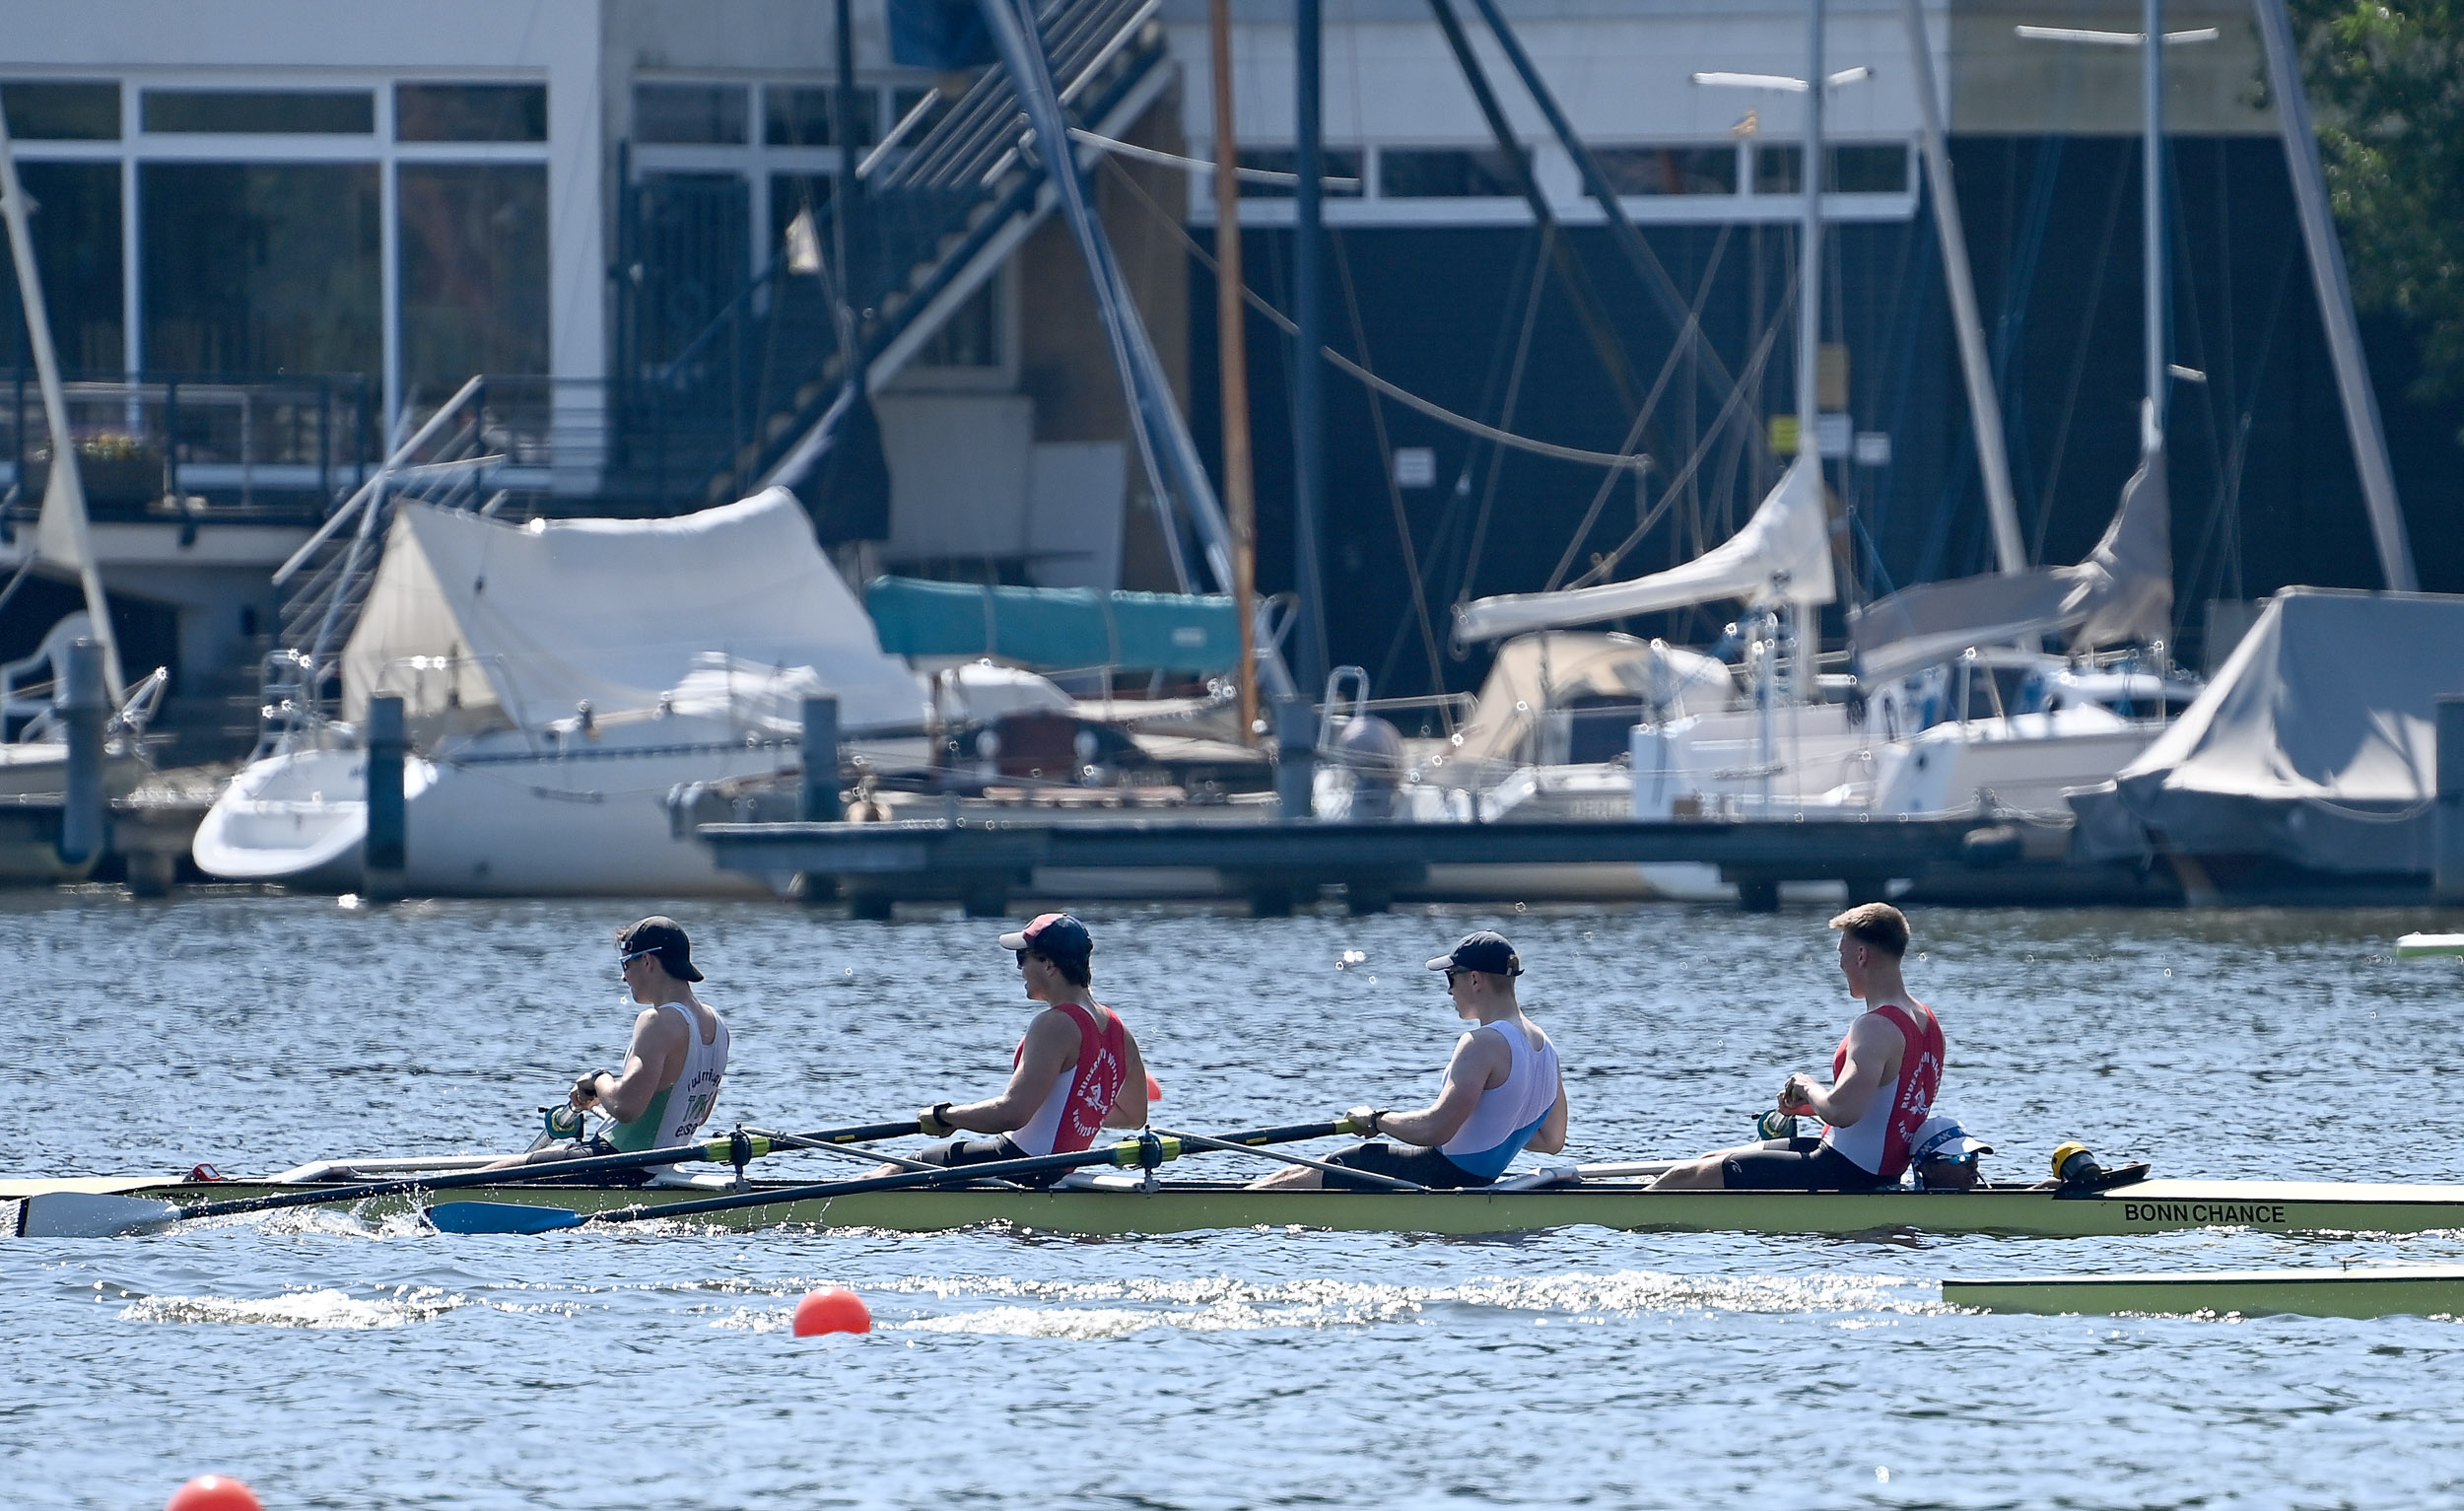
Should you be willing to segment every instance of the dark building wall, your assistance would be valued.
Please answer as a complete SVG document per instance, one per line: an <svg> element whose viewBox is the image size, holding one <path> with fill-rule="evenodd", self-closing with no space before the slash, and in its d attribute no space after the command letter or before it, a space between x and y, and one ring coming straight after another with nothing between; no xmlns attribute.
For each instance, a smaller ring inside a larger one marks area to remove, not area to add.
<svg viewBox="0 0 2464 1511"><path fill-rule="evenodd" d="M2174 383L2171 437L2178 646L2195 657L2207 598L2254 596L2288 584L2381 586L2277 143L2267 137L2174 139L2175 362L2208 373L2207 383ZM1973 137L1952 146L1988 338L1999 372L2022 527L2040 561L2074 562L2094 545L2136 461L2141 367L2137 144L2126 139ZM1367 665L1381 693L1428 691L1432 671L1414 607L1396 500L1417 560L1444 685L1473 686L1487 657L1445 651L1449 607L1458 597L1542 588L1599 492L1601 469L1493 447L1368 391L1339 371L1328 378L1327 617L1335 658ZM1616 449L1629 425L1556 278L1540 291L1518 381L1514 379L1539 237L1531 228L1377 229L1335 232L1327 299L1330 344L1416 394L1516 433L1591 449ZM1890 465L1831 467L1852 515L1855 595L1992 569L1990 541L1933 225L1926 212L1909 222L1832 227L1824 336L1849 346L1854 423L1891 436ZM1780 325L1748 401L1759 417L1794 411L1787 292L1796 251L1792 227L1652 228L1645 235L1682 291L1703 295L1703 324L1731 368L1744 373L1765 333ZM2381 321L2364 327L2424 587L2464 591L2464 529L2454 518L2459 409L2411 401L2408 333ZM1249 325L1263 588L1291 584L1290 341L1254 313ZM1714 446L1689 498L1671 508L1614 576L1667 567L1726 538L1777 473L1765 448ZM1674 330L1601 230L1570 231L1645 386L1668 357ZM1649 438L1654 501L1710 424L1714 392L1679 366ZM1193 426L1211 462L1220 451L1211 274L1194 263L1190 295ZM1252 230L1243 240L1254 289L1289 309L1291 233ZM1631 483L1620 483L1575 549L1575 571L1627 536L1638 518ZM1734 604L1638 619L1628 629L1697 642L1715 635ZM1390 491L1386 458L1394 446L1434 447L1436 488Z"/></svg>

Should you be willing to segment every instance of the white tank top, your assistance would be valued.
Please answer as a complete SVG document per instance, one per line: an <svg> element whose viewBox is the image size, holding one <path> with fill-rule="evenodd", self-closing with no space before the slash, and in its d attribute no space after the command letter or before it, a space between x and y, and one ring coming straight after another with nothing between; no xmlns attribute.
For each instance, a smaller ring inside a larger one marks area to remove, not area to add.
<svg viewBox="0 0 2464 1511"><path fill-rule="evenodd" d="M685 1020L688 1050L675 1080L657 1092L640 1118L614 1126L606 1135L617 1148L628 1152L671 1146L686 1141L707 1122L715 1105L728 1062L731 1035L722 1018L712 1010L716 1030L708 1042L703 1039L700 1024L690 1007L678 1002L661 1003L660 1010L675 1009Z"/></svg>
<svg viewBox="0 0 2464 1511"><path fill-rule="evenodd" d="M1481 1026L1498 1032L1511 1050L1511 1067L1505 1082L1484 1091L1476 1107L1452 1138L1440 1146L1440 1152L1466 1172L1485 1180L1495 1180L1522 1150L1556 1104L1559 1065L1554 1045L1542 1033L1537 1050L1530 1043L1531 1036L1515 1023L1503 1021Z"/></svg>

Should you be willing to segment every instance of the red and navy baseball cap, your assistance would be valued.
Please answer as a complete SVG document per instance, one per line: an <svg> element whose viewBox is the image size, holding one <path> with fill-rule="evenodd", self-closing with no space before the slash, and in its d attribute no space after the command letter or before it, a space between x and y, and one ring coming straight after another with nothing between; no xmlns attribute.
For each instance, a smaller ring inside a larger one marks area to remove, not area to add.
<svg viewBox="0 0 2464 1511"><path fill-rule="evenodd" d="M998 941L1000 948L1015 951L1032 951L1058 964L1085 967L1091 957L1092 943L1090 934L1082 923L1066 913L1049 913L1039 916L1019 930L1000 935Z"/></svg>
<svg viewBox="0 0 2464 1511"><path fill-rule="evenodd" d="M1519 956L1508 941L1499 933L1489 930L1480 930L1465 935L1449 954L1433 958L1426 962L1427 969L1435 970L1476 971L1512 977L1522 974Z"/></svg>

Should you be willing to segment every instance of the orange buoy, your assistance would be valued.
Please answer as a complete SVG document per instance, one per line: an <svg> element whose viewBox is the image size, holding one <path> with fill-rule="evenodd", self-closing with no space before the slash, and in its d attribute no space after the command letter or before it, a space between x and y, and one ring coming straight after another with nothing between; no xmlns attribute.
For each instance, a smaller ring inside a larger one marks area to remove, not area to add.
<svg viewBox="0 0 2464 1511"><path fill-rule="evenodd" d="M1150 1072L1145 1075L1147 1097L1150 1102L1159 1102L1164 1099L1164 1091L1159 1081Z"/></svg>
<svg viewBox="0 0 2464 1511"><path fill-rule="evenodd" d="M253 1491L241 1481L222 1476L209 1474L188 1480L172 1493L165 1511L263 1511L262 1503Z"/></svg>
<svg viewBox="0 0 2464 1511"><path fill-rule="evenodd" d="M868 1334L871 1330L871 1318L865 1303L852 1291L841 1287L808 1292L799 1302L794 1312L793 1333L798 1338L831 1333Z"/></svg>

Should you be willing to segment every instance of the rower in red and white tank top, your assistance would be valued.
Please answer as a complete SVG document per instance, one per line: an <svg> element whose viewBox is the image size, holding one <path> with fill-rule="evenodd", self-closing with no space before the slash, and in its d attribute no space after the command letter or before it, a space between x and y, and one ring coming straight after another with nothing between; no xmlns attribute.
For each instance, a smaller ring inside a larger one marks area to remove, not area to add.
<svg viewBox="0 0 2464 1511"><path fill-rule="evenodd" d="M1947 1045L1938 1020L1927 1005L1910 997L1910 1006L1884 1003L1868 1010L1891 1025L1901 1036L1903 1047L1895 1081L1872 1101L1859 1121L1846 1127L1825 1127L1822 1141L1861 1168L1886 1182L1897 1180L1907 1168L1916 1132L1931 1111L1945 1064ZM1844 1036L1831 1063L1834 1081L1841 1073L1849 1055L1849 1038Z"/></svg>
<svg viewBox="0 0 2464 1511"><path fill-rule="evenodd" d="M1075 1061L1056 1077L1052 1089L1027 1122L1008 1136L1027 1155L1085 1151L1098 1136L1125 1084L1128 1072L1127 1032L1120 1016L1104 1005L1060 1001L1049 1005L1071 1019L1079 1033L1079 1048ZM1013 1067L1025 1054L1024 1038L1013 1056Z"/></svg>

